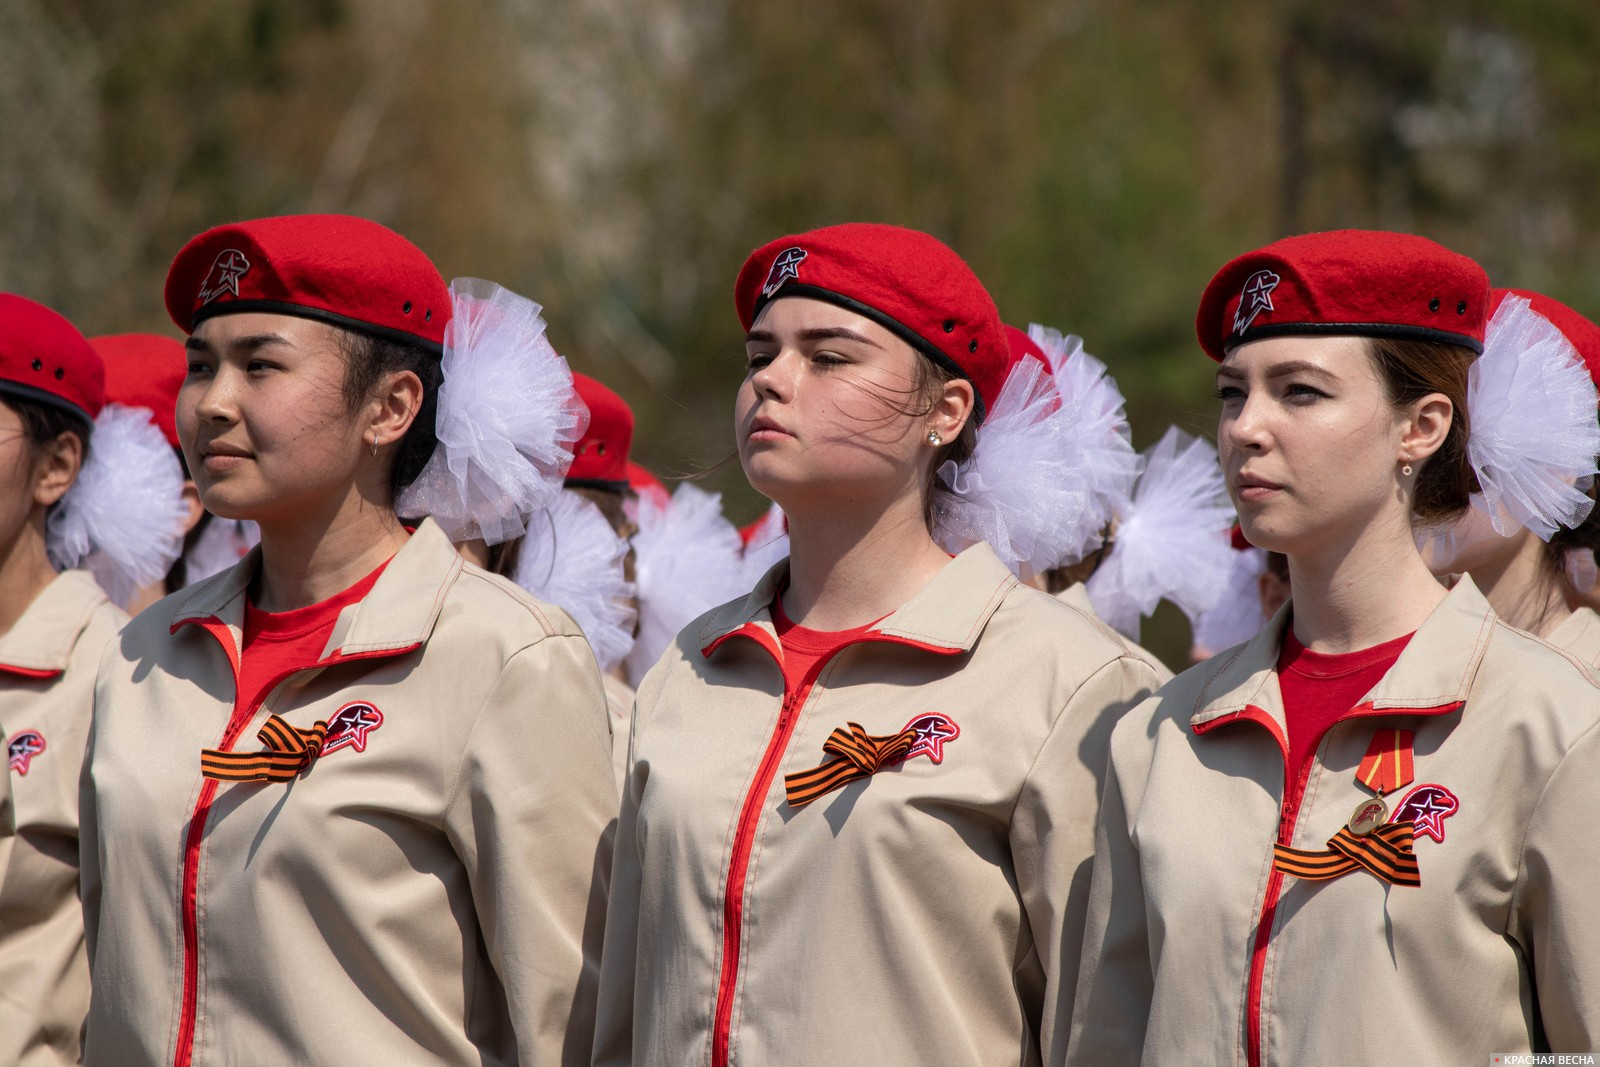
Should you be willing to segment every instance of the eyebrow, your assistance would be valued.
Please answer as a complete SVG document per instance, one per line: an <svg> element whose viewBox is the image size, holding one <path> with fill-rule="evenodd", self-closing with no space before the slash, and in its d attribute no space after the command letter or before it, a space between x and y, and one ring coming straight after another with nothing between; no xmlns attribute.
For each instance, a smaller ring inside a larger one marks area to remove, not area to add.
<svg viewBox="0 0 1600 1067"><path fill-rule="evenodd" d="M1293 360L1271 366L1263 375L1270 380L1296 374L1309 374L1330 381L1337 380L1337 376L1332 372L1316 364L1305 361ZM1235 367L1224 365L1217 369L1218 379L1243 380L1248 376Z"/></svg>
<svg viewBox="0 0 1600 1067"><path fill-rule="evenodd" d="M869 337L846 327L820 327L801 330L798 335L799 340L809 342L828 340L848 340L880 348L884 347ZM778 338L769 330L753 329L747 333L747 342L764 343L774 343Z"/></svg>
<svg viewBox="0 0 1600 1067"><path fill-rule="evenodd" d="M253 351L272 345L283 345L293 347L293 343L281 335L273 333L249 335L234 339L227 347L240 350ZM209 342L192 335L185 340L185 346L188 351L215 354L215 348Z"/></svg>

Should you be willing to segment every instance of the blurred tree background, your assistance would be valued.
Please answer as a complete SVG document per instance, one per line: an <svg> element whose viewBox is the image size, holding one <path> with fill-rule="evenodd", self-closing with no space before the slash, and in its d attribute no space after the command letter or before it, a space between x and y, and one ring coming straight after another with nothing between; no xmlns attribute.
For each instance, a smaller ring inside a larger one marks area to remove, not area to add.
<svg viewBox="0 0 1600 1067"><path fill-rule="evenodd" d="M1394 0L1382 5L1222 0L818 0L802 5L680 0L0 0L0 286L55 305L88 332L171 331L160 301L166 265L186 238L222 220L301 211L347 211L386 222L423 246L446 274L487 276L542 302L564 354L626 395L639 415L637 458L669 477L706 469L732 455L730 406L744 357L730 287L746 252L776 235L854 218L904 223L941 235L971 261L1012 323L1036 321L1081 334L1120 379L1141 448L1172 423L1211 433L1210 368L1193 341L1192 314L1204 282L1229 257L1286 233L1357 225L1424 233L1485 263L1496 282L1540 289L1596 317L1600 306L1600 7L1591 0ZM742 522L762 509L732 463L704 476ZM1163 614L1150 643L1178 663L1184 628Z"/></svg>

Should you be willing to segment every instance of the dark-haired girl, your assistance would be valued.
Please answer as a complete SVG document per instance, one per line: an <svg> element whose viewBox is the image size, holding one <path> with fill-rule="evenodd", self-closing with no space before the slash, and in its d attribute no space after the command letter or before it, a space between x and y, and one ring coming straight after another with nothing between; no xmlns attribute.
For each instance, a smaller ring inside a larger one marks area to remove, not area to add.
<svg viewBox="0 0 1600 1067"><path fill-rule="evenodd" d="M1466 412L1469 372L1482 344L1490 288L1478 264L1419 237L1361 230L1289 238L1231 261L1206 288L1197 322L1201 345L1218 363L1221 462L1248 541L1287 556L1293 595L1273 626L1182 674L1113 730L1069 1059L1074 1064L1468 1063L1502 1052L1592 1051L1600 1028L1600 840L1591 827L1600 799L1600 689L1577 662L1501 621L1469 577L1447 590L1432 576L1413 539L1413 522L1443 522L1464 512L1472 493L1505 489L1475 474Z"/></svg>
<svg viewBox="0 0 1600 1067"><path fill-rule="evenodd" d="M447 288L428 258L398 234L359 218L305 215L222 226L197 236L177 255L166 283L167 310L188 336L189 366L176 411L179 437L207 509L260 524L261 545L235 567L159 602L133 622L101 667L84 789L84 904L94 988L84 1058L90 1064L376 1063L581 1064L588 1060L606 865L600 842L614 806L605 703L593 655L569 618L463 561L432 517L409 530L396 514L397 496L426 480L424 497L441 506L467 501L475 524L491 518L486 481L452 482L458 434L435 433L442 378L471 374L475 339L519 311ZM497 426L483 426L476 445L494 442Z"/></svg>

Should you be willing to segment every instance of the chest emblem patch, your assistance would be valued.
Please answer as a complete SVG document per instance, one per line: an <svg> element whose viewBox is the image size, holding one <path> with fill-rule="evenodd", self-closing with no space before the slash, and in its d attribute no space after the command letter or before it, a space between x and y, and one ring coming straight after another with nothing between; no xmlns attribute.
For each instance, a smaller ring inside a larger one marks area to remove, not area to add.
<svg viewBox="0 0 1600 1067"><path fill-rule="evenodd" d="M905 726L906 730L914 731L915 738L904 759L908 760L920 755L925 755L936 764L943 762L943 745L958 738L960 731L956 723L947 716L939 713L932 713L915 718Z"/></svg>
<svg viewBox="0 0 1600 1067"><path fill-rule="evenodd" d="M363 702L352 702L341 707L329 721L326 734L321 744L321 755L325 756L341 748L349 747L360 753L366 750L369 733L381 726L384 720L382 713L372 704Z"/></svg>
<svg viewBox="0 0 1600 1067"><path fill-rule="evenodd" d="M35 730L24 730L14 735L8 742L8 768L22 776L26 776L30 768L32 758L46 750L46 742L42 734Z"/></svg>
<svg viewBox="0 0 1600 1067"><path fill-rule="evenodd" d="M1441 843L1445 840L1445 820L1459 811L1459 799L1446 787L1436 784L1426 784L1418 786L1406 794L1392 816L1392 822L1412 821L1417 834L1428 836Z"/></svg>

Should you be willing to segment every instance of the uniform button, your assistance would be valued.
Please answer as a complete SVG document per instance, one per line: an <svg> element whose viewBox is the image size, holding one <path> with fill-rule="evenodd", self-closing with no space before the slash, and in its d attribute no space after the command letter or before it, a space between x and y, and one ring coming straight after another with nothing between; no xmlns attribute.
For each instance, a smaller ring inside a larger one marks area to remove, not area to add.
<svg viewBox="0 0 1600 1067"><path fill-rule="evenodd" d="M1357 836L1365 836L1384 824L1388 815L1387 806L1381 798L1374 797L1362 800L1354 810L1347 824L1348 831Z"/></svg>

